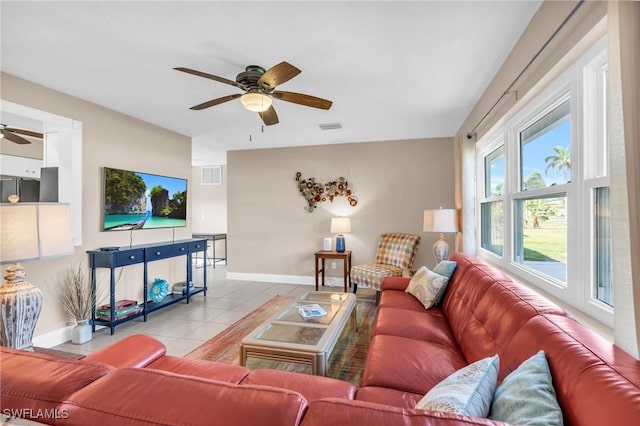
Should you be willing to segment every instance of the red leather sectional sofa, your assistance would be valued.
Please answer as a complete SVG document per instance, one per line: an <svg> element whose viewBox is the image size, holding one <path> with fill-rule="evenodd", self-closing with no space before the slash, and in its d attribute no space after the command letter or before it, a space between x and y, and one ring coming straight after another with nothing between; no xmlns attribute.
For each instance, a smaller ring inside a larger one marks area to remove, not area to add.
<svg viewBox="0 0 640 426"><path fill-rule="evenodd" d="M490 420L415 409L414 405L432 387L454 371L479 359L496 354L500 355L500 380L541 348L546 353L566 425L636 424L640 416L640 362L578 324L560 309L531 292L516 285L506 276L470 256L456 253L453 258L458 264L441 306L427 310L412 296L404 291L410 279L405 278L387 279L384 284L370 348L360 388L336 379L270 370L258 370L207 361L192 360L166 355L164 346L152 337L137 335L124 339L79 361L3 348L0 357L0 414L12 414L50 424L81 425L93 424L278 425L478 425L503 424Z"/></svg>

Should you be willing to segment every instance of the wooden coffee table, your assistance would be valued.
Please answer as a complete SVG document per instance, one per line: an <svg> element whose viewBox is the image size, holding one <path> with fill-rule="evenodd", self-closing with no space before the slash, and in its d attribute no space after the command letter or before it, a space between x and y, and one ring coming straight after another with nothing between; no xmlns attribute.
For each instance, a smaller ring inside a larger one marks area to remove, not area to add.
<svg viewBox="0 0 640 426"><path fill-rule="evenodd" d="M294 303L256 328L241 341L240 348L240 365L246 366L247 358L251 357L283 362L292 362L311 365L312 374L326 376L328 360L350 317L354 323L354 330L357 330L356 306L356 296L350 293L308 292ZM327 316L304 320L298 312L298 305L315 304L319 305L327 312Z"/></svg>

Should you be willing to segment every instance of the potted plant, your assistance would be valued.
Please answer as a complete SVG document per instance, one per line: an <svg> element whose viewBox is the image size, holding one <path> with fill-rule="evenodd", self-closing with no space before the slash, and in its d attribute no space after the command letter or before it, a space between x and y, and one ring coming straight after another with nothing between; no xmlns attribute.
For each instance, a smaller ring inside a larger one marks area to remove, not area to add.
<svg viewBox="0 0 640 426"><path fill-rule="evenodd" d="M59 299L62 306L69 315L74 318L77 324L72 333L72 343L77 344L82 344L90 341L92 337L92 333L90 321L95 304L92 295L91 283L88 274L84 271L82 262L75 268L70 268L64 275L60 283Z"/></svg>

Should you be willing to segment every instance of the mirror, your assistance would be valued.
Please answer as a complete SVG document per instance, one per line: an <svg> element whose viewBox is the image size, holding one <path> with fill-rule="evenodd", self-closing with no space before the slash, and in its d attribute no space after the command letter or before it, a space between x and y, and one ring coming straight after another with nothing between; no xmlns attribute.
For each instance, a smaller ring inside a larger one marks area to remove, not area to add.
<svg viewBox="0 0 640 426"><path fill-rule="evenodd" d="M0 139L2 157L0 175L19 175L29 177L29 173L33 174L32 179L39 179L42 168L58 168L58 201L62 203L69 203L72 220L72 229L74 245L82 245L82 123L72 119L3 100L0 100L0 122L18 128L33 130L44 134L43 141L36 138L28 138L31 144L20 145ZM17 165L18 171L12 171Z"/></svg>

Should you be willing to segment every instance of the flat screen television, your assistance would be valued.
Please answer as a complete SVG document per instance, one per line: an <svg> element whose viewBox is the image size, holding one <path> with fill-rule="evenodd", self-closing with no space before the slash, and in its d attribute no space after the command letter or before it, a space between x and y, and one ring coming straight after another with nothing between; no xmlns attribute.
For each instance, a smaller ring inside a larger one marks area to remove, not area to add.
<svg viewBox="0 0 640 426"><path fill-rule="evenodd" d="M185 227L187 218L187 179L178 178L125 170L104 167L104 198L103 231L110 231Z"/></svg>

